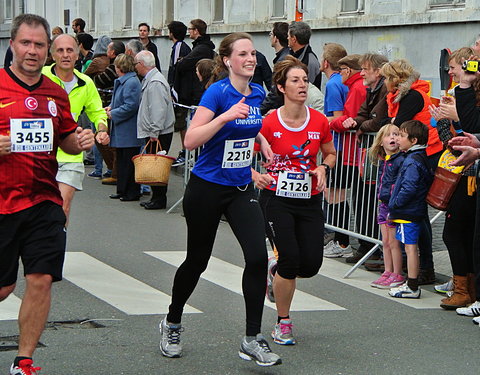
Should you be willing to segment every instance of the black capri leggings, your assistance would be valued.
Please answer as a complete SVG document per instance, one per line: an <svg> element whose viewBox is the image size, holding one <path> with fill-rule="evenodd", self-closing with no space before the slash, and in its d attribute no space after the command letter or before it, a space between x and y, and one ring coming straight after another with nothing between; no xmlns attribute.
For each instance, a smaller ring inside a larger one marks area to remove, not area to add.
<svg viewBox="0 0 480 375"><path fill-rule="evenodd" d="M323 260L323 245L324 223L321 194L315 195L308 199L289 198L276 196L274 191L263 190L260 195L260 204L264 213L267 234L278 250L278 266L277 271L282 278L289 279L300 277L306 278L315 276L318 272Z"/></svg>
<svg viewBox="0 0 480 375"><path fill-rule="evenodd" d="M246 336L254 336L260 332L265 294L267 267L267 255L263 217L261 210L252 185L241 187L221 185L204 180L192 174L186 189L183 202L183 207L188 229L187 248L187 255L185 260L176 272L173 285L172 300L166 320L172 323L180 323L185 304L195 288L200 276L207 266L212 250L221 215L225 215L233 232L240 244L244 254L245 266L242 281L242 286L246 309Z"/></svg>

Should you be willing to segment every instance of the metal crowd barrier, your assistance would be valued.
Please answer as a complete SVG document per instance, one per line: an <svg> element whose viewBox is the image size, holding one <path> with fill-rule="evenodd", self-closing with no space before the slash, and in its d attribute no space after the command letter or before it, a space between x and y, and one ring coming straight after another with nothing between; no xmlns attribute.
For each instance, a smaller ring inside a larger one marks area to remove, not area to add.
<svg viewBox="0 0 480 375"><path fill-rule="evenodd" d="M335 167L329 177L328 189L324 194L324 209L326 221L325 228L342 233L355 238L373 243L372 249L343 276L346 278L376 251L382 243L380 231L377 222L377 209L378 205L377 192L377 178L378 168L369 159L368 150L372 145L376 133L364 133L358 138L352 130L344 133L333 132L334 144L337 151L337 156Z"/></svg>
<svg viewBox="0 0 480 375"><path fill-rule="evenodd" d="M371 256L382 244L381 235L377 221L377 209L378 205L377 192L377 179L378 167L371 162L368 155L368 150L373 143L376 133L364 133L357 138L354 131L348 131L344 133L334 133L334 142L337 153L336 163L330 174L327 190L323 195L325 218L325 228L337 232L343 233L352 237L370 242L374 244L370 251L355 264L343 277L347 278ZM188 183L191 171L201 151L201 147L193 151L186 151L186 159L184 171L184 185ZM262 158L259 152L252 162L252 168L260 172L265 172L261 162ZM188 124L196 107L189 107ZM169 213L181 203L183 197L167 211ZM432 224L443 212L439 212L430 220ZM341 205L332 205L333 202L343 203ZM317 162L321 164L321 154Z"/></svg>
<svg viewBox="0 0 480 375"><path fill-rule="evenodd" d="M193 151L186 150L185 155L185 161L183 179L184 188L185 188L189 180L191 172L201 150L201 147ZM187 106L174 102L174 106L182 107L188 109L187 118L187 128L188 128L191 120L195 112L197 106ZM183 196L166 212L171 213L175 208L181 204L183 200Z"/></svg>

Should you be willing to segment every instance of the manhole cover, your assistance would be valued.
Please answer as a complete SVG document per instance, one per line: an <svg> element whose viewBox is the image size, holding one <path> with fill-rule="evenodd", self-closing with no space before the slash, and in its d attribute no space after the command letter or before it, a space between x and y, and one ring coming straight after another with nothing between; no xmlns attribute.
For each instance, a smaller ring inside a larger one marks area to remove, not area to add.
<svg viewBox="0 0 480 375"><path fill-rule="evenodd" d="M81 320L75 320L59 321L55 321L47 322L46 329L55 330L62 328L73 329L86 329L105 328L105 326L99 323L94 320L86 319Z"/></svg>
<svg viewBox="0 0 480 375"><path fill-rule="evenodd" d="M18 350L18 346L19 336L17 335L15 336L8 336L0 337L0 351L14 351ZM37 344L37 348L45 347L47 346L40 342Z"/></svg>

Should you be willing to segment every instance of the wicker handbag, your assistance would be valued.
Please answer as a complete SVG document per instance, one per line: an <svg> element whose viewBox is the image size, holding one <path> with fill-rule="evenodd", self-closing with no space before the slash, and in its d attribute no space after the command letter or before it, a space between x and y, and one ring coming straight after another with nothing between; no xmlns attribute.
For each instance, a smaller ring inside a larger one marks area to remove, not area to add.
<svg viewBox="0 0 480 375"><path fill-rule="evenodd" d="M140 154L133 157L132 159L135 169L135 183L153 186L166 186L168 183L171 167L176 158L164 155L158 155L158 152L162 150L159 140L156 143L156 150L155 154L146 154L145 151L151 140L149 140L142 150Z"/></svg>

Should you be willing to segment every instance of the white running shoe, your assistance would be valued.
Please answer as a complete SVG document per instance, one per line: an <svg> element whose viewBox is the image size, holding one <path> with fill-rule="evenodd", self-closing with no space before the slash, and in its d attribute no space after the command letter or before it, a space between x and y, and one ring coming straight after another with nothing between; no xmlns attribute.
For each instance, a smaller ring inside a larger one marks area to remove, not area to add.
<svg viewBox="0 0 480 375"><path fill-rule="evenodd" d="M276 323L273 330L271 335L275 343L282 345L295 345L296 341L293 335L293 325L291 319L281 319L280 323Z"/></svg>
<svg viewBox="0 0 480 375"><path fill-rule="evenodd" d="M277 261L275 257L273 256L272 256L268 258L267 284L266 293L266 297L270 302L275 303L275 299L273 291L273 282L276 270L277 265Z"/></svg>
<svg viewBox="0 0 480 375"><path fill-rule="evenodd" d="M42 369L39 367L34 367L33 365L33 361L30 359L24 359L19 361L19 365L17 366L11 365L10 371L10 375L34 375L41 374L38 372Z"/></svg>
<svg viewBox="0 0 480 375"><path fill-rule="evenodd" d="M449 292L453 291L454 287L453 280L453 278L451 278L446 282L444 283L439 285L435 285L434 288L437 293L446 294Z"/></svg>
<svg viewBox="0 0 480 375"><path fill-rule="evenodd" d="M456 313L459 315L463 315L471 317L475 317L480 316L480 301L475 301L475 302L466 307L458 308L456 309Z"/></svg>
<svg viewBox="0 0 480 375"><path fill-rule="evenodd" d="M480 325L480 317L474 317L476 318L472 318L474 319L472 320L474 324L479 325Z"/></svg>
<svg viewBox="0 0 480 375"><path fill-rule="evenodd" d="M340 247L342 253L342 257L349 257L353 255L353 250L351 246L349 245L346 247L342 247L341 245L337 245Z"/></svg>
<svg viewBox="0 0 480 375"><path fill-rule="evenodd" d="M389 289L391 290L387 293L391 296L397 298L412 298L416 299L420 298L421 292L421 291L420 287L417 291L413 291L413 290L409 288L407 283L405 283L400 286L395 288Z"/></svg>
<svg viewBox="0 0 480 375"><path fill-rule="evenodd" d="M160 344L160 348L162 355L171 358L177 358L182 356L182 345L180 341L180 334L183 330L180 323L175 325L167 323L166 316L161 322L159 326L161 337Z"/></svg>
<svg viewBox="0 0 480 375"><path fill-rule="evenodd" d="M250 360L254 360L259 366L271 366L281 364L282 362L281 358L276 354L272 352L268 344L263 335L257 333L256 339L249 342L246 341L246 336L242 341L239 353L240 358L250 361Z"/></svg>
<svg viewBox="0 0 480 375"><path fill-rule="evenodd" d="M349 245L345 248L340 245L338 241L337 242L333 240L332 239L324 248L324 256L328 258L337 258L351 256L352 254L352 249L350 245Z"/></svg>
<svg viewBox="0 0 480 375"><path fill-rule="evenodd" d="M339 249L337 249L336 242L333 240L331 240L328 244L324 246L324 253L323 251L324 256L328 258L341 257L341 255L339 251Z"/></svg>

